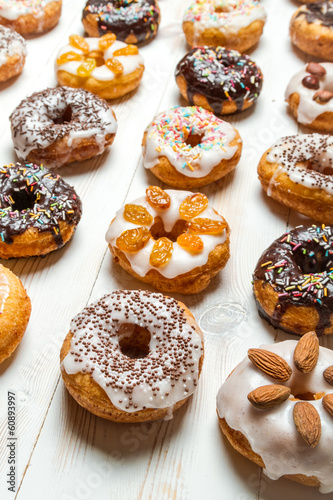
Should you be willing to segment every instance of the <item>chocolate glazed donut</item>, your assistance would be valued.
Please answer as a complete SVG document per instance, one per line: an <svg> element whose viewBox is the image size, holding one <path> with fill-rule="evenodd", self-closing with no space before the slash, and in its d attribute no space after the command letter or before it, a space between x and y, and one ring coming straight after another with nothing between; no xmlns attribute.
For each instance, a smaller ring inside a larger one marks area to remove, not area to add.
<svg viewBox="0 0 333 500"><path fill-rule="evenodd" d="M280 237L263 253L258 262L253 277L253 284L259 315L273 325L291 333L302 334L314 329L318 335L333 333L333 240L332 232L333 226L318 226L314 225L308 228L301 226Z"/></svg>
<svg viewBox="0 0 333 500"><path fill-rule="evenodd" d="M109 32L114 33L118 40L128 43L140 44L156 36L160 19L160 11L158 6L156 0L88 0L83 11L83 23L86 30L90 36L102 36ZM97 21L92 21L94 16Z"/></svg>

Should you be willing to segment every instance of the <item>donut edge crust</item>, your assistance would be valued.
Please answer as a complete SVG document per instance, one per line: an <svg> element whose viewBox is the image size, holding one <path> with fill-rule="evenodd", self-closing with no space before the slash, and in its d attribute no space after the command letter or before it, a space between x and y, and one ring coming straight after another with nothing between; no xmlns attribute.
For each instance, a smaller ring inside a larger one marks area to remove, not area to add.
<svg viewBox="0 0 333 500"><path fill-rule="evenodd" d="M290 35L293 44L301 50L306 53L328 61L333 61L333 30L327 27L313 23L307 23L305 19L301 17L296 18L302 10L301 6L293 15L290 22Z"/></svg>
<svg viewBox="0 0 333 500"><path fill-rule="evenodd" d="M60 18L61 14L62 4L62 0L51 2L45 6L44 12L42 18L36 18L31 14L22 15L18 19L14 20L9 20L0 16L0 24L9 27L13 29L22 35L28 37L43 33L53 28L58 22ZM41 24L42 28L40 29Z"/></svg>
<svg viewBox="0 0 333 500"><path fill-rule="evenodd" d="M0 68L0 82L4 82L22 73L25 62L26 57L23 55L16 54L12 56L7 56L7 60Z"/></svg>
<svg viewBox="0 0 333 500"><path fill-rule="evenodd" d="M325 134L333 134L333 112L325 112L319 115L310 123L303 123L298 120L298 110L300 99L300 95L296 92L290 95L287 101L292 112L298 122L307 127L321 132Z"/></svg>

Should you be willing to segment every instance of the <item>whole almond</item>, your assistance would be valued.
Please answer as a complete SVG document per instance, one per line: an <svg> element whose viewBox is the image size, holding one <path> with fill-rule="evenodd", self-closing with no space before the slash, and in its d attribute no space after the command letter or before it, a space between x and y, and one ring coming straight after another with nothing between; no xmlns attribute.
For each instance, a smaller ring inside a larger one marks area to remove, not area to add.
<svg viewBox="0 0 333 500"><path fill-rule="evenodd" d="M327 394L322 400L322 402L323 406L328 413L332 416L333 416L333 394Z"/></svg>
<svg viewBox="0 0 333 500"><path fill-rule="evenodd" d="M249 393L247 397L253 406L259 409L266 409L274 407L280 404L284 401L289 397L291 393L291 389L287 387L280 385L266 385L258 388Z"/></svg>
<svg viewBox="0 0 333 500"><path fill-rule="evenodd" d="M326 69L321 65L317 63L313 62L312 62L308 64L306 68L306 72L307 72L318 77L322 77L325 76L326 72Z"/></svg>
<svg viewBox="0 0 333 500"><path fill-rule="evenodd" d="M325 90L321 90L319 91L318 91L314 94L313 99L315 101L319 104L321 104L323 105L330 101L333 97L333 93L329 91Z"/></svg>
<svg viewBox="0 0 333 500"><path fill-rule="evenodd" d="M297 344L294 353L294 363L297 369L303 373L308 373L312 371L315 367L318 361L319 353L319 341L317 336L315 332L309 332L303 335Z"/></svg>
<svg viewBox="0 0 333 500"><path fill-rule="evenodd" d="M333 386L333 365L329 367L324 371L323 375L327 383L328 383Z"/></svg>
<svg viewBox="0 0 333 500"><path fill-rule="evenodd" d="M311 403L307 402L299 402L294 405L293 415L294 421L297 429L304 441L312 448L316 447L318 445L321 435L321 422L320 417L316 409Z"/></svg>
<svg viewBox="0 0 333 500"><path fill-rule="evenodd" d="M273 352L262 349L249 349L248 356L251 361L255 366L268 375L277 380L286 381L290 379L292 372L292 370L286 361L281 357Z"/></svg>

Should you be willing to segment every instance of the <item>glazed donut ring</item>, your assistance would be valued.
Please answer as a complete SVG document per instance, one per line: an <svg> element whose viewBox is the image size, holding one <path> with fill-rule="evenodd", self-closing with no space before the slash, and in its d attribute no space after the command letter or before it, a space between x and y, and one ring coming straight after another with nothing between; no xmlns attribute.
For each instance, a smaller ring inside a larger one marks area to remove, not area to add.
<svg viewBox="0 0 333 500"><path fill-rule="evenodd" d="M333 163L333 137L327 135L313 134L291 136L282 138L268 150L263 155L258 166L258 176L263 188L270 197L292 209L315 220L329 224L333 223L333 184L331 174Z"/></svg>
<svg viewBox="0 0 333 500"><path fill-rule="evenodd" d="M144 422L172 416L173 412L183 405L196 389L203 362L203 336L191 313L184 304L172 298L146 291L128 291L120 290L105 296L82 311L71 323L71 329L64 342L61 351L61 366L62 376L69 392L79 404L91 412L106 419L118 422Z"/></svg>
<svg viewBox="0 0 333 500"><path fill-rule="evenodd" d="M263 468L265 474L271 479L276 480L283 477L299 482L305 485L319 487L321 493L332 493L333 483L331 470L333 443L332 423L333 409L333 351L320 346L314 332L310 332L298 342L290 340L248 351L248 356L234 370L219 390L217 397L217 412L221 428L230 443L237 451Z"/></svg>
<svg viewBox="0 0 333 500"><path fill-rule="evenodd" d="M116 40L115 35L107 34L100 38L85 38L75 35L70 36L70 43L61 49L58 54L56 64L56 73L58 84L76 88L83 88L105 99L114 99L124 95L135 89L139 84L144 71L144 62L135 45L128 45Z"/></svg>
<svg viewBox="0 0 333 500"><path fill-rule="evenodd" d="M0 25L0 82L6 81L15 76L19 75L22 71L25 63L25 59L27 52L26 43L23 37L11 29Z"/></svg>
<svg viewBox="0 0 333 500"><path fill-rule="evenodd" d="M58 22L61 14L62 0L22 0L18 1L14 0L0 0L0 24L4 25L13 29L17 32L24 36L31 36L45 32L54 27Z"/></svg>
<svg viewBox="0 0 333 500"><path fill-rule="evenodd" d="M60 87L35 93L23 100L10 116L12 136L15 150L19 159L28 162L46 165L54 169L75 161L82 161L103 153L108 146L112 144L117 128L117 122L113 111L104 100L85 90L66 87Z"/></svg>
<svg viewBox="0 0 333 500"><path fill-rule="evenodd" d="M156 0L136 0L129 2L126 0L88 0L84 9L82 21L85 29L90 37L98 37L110 32L115 34L119 40L129 44L138 44L149 41L155 37L157 33L160 20L160 11Z"/></svg>
<svg viewBox="0 0 333 500"><path fill-rule="evenodd" d="M72 187L67 184L62 178L41 166L33 165L22 165L18 163L2 167L0 173L0 258L4 259L44 255L61 247L71 238L81 217L81 203L80 199Z"/></svg>
<svg viewBox="0 0 333 500"><path fill-rule="evenodd" d="M106 237L110 250L116 261L131 275L161 291L188 294L198 293L206 288L212 279L226 264L229 258L229 237L230 231L227 223L208 203L207 197L200 193L194 194L188 191L164 190L155 186L150 186L146 191L146 196L139 198L118 211L107 232Z"/></svg>
<svg viewBox="0 0 333 500"><path fill-rule="evenodd" d="M333 133L333 63L324 63L320 64L312 62L307 65L294 76L287 87L286 94L286 100L298 122L318 131L326 133Z"/></svg>
<svg viewBox="0 0 333 500"><path fill-rule="evenodd" d="M222 46L228 49L233 49L243 53L258 42L263 30L266 19L266 13L259 1L253 0L216 0L196 0L185 12L183 20L183 28L187 42L192 47L205 46L205 45L213 47Z"/></svg>
<svg viewBox="0 0 333 500"><path fill-rule="evenodd" d="M260 68L246 55L233 50L229 51L222 47L200 47L191 50L178 64L175 72L176 82L183 97L192 105L201 106L217 115L234 113L242 111L250 107L257 99L261 91L263 78Z"/></svg>
<svg viewBox="0 0 333 500"><path fill-rule="evenodd" d="M217 118L211 113L202 108L194 107L178 107L169 111L159 114L148 127L145 132L142 144L145 168L149 169L163 182L177 188L196 188L213 182L224 176L235 168L240 158L242 149L242 141L237 130L228 123Z"/></svg>
<svg viewBox="0 0 333 500"><path fill-rule="evenodd" d="M300 7L292 17L290 24L290 32L292 43L305 53L321 58L328 61L333 61L333 1L324 1L316 3L311 3Z"/></svg>
<svg viewBox="0 0 333 500"><path fill-rule="evenodd" d="M31 302L19 278L8 269L0 264L0 353L0 363L10 356L17 347L21 340L24 334L30 317L31 309Z"/></svg>
<svg viewBox="0 0 333 500"><path fill-rule="evenodd" d="M272 243L268 249L264 251L257 264L253 277L253 289L260 316L274 326L282 329L290 333L302 335L310 330L314 330L319 335L333 334L333 301L332 266L333 245L332 226L318 226L314 225L308 228L301 226L283 235Z"/></svg>

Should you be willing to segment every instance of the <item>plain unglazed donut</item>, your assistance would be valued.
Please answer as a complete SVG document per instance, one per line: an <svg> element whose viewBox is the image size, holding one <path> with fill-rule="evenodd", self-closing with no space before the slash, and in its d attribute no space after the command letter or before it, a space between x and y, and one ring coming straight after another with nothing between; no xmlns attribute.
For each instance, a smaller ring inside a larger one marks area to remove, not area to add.
<svg viewBox="0 0 333 500"><path fill-rule="evenodd" d="M184 304L172 298L146 291L132 291L120 290L105 296L87 307L72 321L70 329L61 349L61 371L67 389L80 405L98 416L118 422L140 422L172 417L173 412L183 405L194 392L197 386L203 363L203 336L191 313Z"/></svg>
<svg viewBox="0 0 333 500"><path fill-rule="evenodd" d="M6 81L13 77L19 75L22 71L25 63L26 53L27 55L26 43L23 37L13 30L4 26L0 25L0 82Z"/></svg>
<svg viewBox="0 0 333 500"><path fill-rule="evenodd" d="M31 36L48 31L58 23L61 14L62 0L22 0L18 1L14 0L0 0L0 23L13 29L24 36Z"/></svg>

